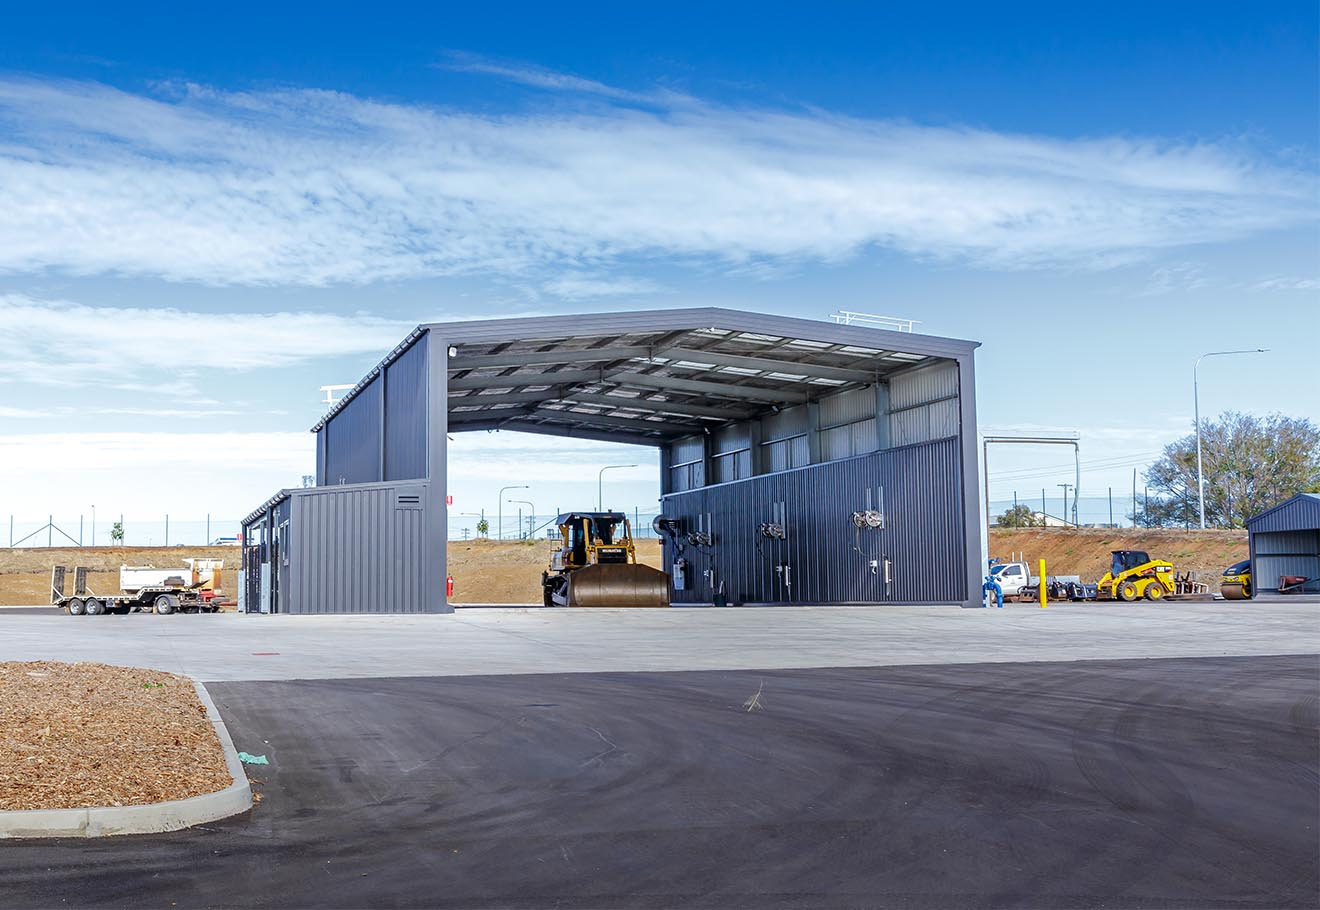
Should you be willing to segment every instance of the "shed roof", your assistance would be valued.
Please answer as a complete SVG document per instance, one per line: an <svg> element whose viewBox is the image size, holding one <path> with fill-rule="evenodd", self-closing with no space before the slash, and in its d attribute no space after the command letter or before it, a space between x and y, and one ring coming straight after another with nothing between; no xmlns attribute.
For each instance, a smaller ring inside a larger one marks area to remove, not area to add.
<svg viewBox="0 0 1320 910"><path fill-rule="evenodd" d="M882 380L900 371L968 353L978 346L976 342L720 308L695 308L424 324L315 425L315 432L424 331L449 348L449 432L502 429L604 439L653 445Z"/></svg>
<svg viewBox="0 0 1320 910"><path fill-rule="evenodd" d="M1320 530L1320 494L1312 493L1299 493L1288 500L1247 520L1246 525L1250 533L1307 530Z"/></svg>

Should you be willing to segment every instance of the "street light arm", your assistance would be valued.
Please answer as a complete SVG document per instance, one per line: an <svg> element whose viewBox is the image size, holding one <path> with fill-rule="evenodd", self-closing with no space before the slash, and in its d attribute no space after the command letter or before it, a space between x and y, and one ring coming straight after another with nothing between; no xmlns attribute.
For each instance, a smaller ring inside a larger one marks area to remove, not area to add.
<svg viewBox="0 0 1320 910"><path fill-rule="evenodd" d="M639 466L636 464L627 464L625 465L607 465L601 468L598 474L598 491L597 510L603 510L603 475L605 471L612 469L633 468Z"/></svg>

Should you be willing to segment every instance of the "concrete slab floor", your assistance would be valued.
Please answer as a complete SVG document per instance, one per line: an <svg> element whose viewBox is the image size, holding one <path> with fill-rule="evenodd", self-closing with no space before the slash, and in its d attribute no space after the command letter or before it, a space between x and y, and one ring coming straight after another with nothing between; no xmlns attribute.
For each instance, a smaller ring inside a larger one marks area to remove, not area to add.
<svg viewBox="0 0 1320 910"><path fill-rule="evenodd" d="M212 681L506 674L844 667L1320 653L1320 603L1263 604L1054 604L1046 609L1024 604L989 610L963 610L951 607L831 607L637 610L470 610L451 615L266 616L229 614L209 615L71 617L51 610L50 615L0 614L0 660L78 660L153 667Z"/></svg>

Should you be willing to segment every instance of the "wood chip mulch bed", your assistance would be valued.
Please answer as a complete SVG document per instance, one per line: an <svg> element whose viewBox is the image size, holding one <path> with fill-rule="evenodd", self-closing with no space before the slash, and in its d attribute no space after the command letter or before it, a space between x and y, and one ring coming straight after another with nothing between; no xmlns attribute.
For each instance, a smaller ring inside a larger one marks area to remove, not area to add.
<svg viewBox="0 0 1320 910"><path fill-rule="evenodd" d="M200 795L224 789L232 783L220 742L190 679L156 670L110 666L96 663L0 662L0 810L142 805Z"/></svg>

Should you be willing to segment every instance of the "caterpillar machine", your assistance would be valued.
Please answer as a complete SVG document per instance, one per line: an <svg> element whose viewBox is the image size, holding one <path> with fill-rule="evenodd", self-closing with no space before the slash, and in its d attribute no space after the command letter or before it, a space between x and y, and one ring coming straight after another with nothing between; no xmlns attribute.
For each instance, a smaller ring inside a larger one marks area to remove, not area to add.
<svg viewBox="0 0 1320 910"><path fill-rule="evenodd" d="M542 575L544 606L549 607L667 607L670 603L670 579L663 571L638 563L630 524L626 516L619 512L571 512L559 515L556 520L561 538L559 548L552 550L549 567Z"/></svg>
<svg viewBox="0 0 1320 910"><path fill-rule="evenodd" d="M1173 565L1167 561L1151 559L1147 552L1133 550L1113 550L1111 569L1096 584L1096 596L1100 599L1115 599L1127 602L1132 602L1142 598L1152 601L1159 601L1169 594L1180 593L1178 582L1175 578Z"/></svg>

